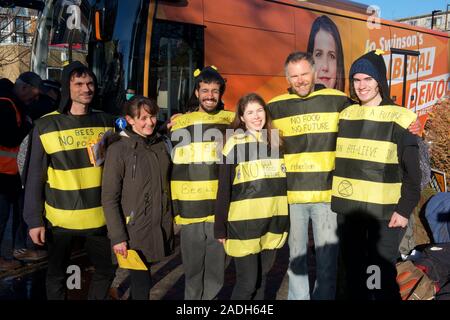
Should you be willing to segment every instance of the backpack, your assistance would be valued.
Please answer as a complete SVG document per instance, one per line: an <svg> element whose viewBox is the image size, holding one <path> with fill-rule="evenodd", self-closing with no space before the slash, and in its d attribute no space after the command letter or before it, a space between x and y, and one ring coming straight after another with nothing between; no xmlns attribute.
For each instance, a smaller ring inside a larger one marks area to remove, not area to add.
<svg viewBox="0 0 450 320"><path fill-rule="evenodd" d="M436 286L435 282L428 277L423 271L412 263L412 261L407 260L396 264L397 272L397 276L396 280L400 288L400 293L402 300L431 300L435 298L436 292Z"/></svg>

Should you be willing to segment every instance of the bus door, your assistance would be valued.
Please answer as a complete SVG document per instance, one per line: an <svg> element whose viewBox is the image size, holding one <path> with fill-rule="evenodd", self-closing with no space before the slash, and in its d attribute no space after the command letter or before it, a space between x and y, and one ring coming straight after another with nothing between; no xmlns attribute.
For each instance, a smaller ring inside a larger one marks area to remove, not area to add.
<svg viewBox="0 0 450 320"><path fill-rule="evenodd" d="M390 72L389 81L389 90L391 90L392 83L392 60L393 62L392 55L403 55L403 69L402 90L402 99L401 106L405 107L406 106L405 102L407 97L406 96L407 81L408 59L409 56L418 57L421 53L418 51L409 50L394 48L390 48L390 59L389 74ZM392 97L390 93L389 95L397 104L396 99L398 97L394 96ZM415 63L419 64L419 58L415 58ZM418 81L418 75L417 73L416 84ZM416 97L411 97L412 102ZM415 70L419 70L418 66Z"/></svg>
<svg viewBox="0 0 450 320"><path fill-rule="evenodd" d="M148 96L156 98L158 106L161 108L161 117L163 120L168 118L175 113L185 112L187 103L193 91L194 70L203 68L204 54L204 27L198 25L155 19L152 30L151 48L150 55Z"/></svg>

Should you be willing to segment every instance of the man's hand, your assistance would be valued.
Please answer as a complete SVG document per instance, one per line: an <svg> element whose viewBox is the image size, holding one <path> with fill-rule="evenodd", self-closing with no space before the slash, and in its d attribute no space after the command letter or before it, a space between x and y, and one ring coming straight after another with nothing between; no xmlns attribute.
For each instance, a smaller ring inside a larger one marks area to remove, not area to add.
<svg viewBox="0 0 450 320"><path fill-rule="evenodd" d="M123 256L123 258L127 259L127 244L126 242L122 242L113 246L113 250L115 254L119 254Z"/></svg>
<svg viewBox="0 0 450 320"><path fill-rule="evenodd" d="M407 226L408 221L409 220L396 212L394 212L391 217L388 227L390 228L401 227L403 228Z"/></svg>
<svg viewBox="0 0 450 320"><path fill-rule="evenodd" d="M221 238L217 239L217 241L224 245L225 245L226 238Z"/></svg>
<svg viewBox="0 0 450 320"><path fill-rule="evenodd" d="M177 113L177 114L172 115L170 119L170 121L167 125L167 129L169 130L175 125L175 121L174 121L178 116L182 115L181 113Z"/></svg>
<svg viewBox="0 0 450 320"><path fill-rule="evenodd" d="M33 242L34 243L41 246L45 244L45 227L34 227L36 228L32 228L29 230L29 234Z"/></svg>
<svg viewBox="0 0 450 320"><path fill-rule="evenodd" d="M416 135L421 136L421 131L422 127L420 122L418 118L415 122L411 123L411 124L408 128L408 129L411 133Z"/></svg>

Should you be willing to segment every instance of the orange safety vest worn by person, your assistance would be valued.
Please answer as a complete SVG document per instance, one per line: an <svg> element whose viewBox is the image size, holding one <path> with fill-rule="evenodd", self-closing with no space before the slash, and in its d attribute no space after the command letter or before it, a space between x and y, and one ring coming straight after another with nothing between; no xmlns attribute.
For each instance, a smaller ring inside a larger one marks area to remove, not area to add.
<svg viewBox="0 0 450 320"><path fill-rule="evenodd" d="M2 122L0 126L0 238L2 240L11 211L13 215L12 245L14 246L14 240L18 224L16 221L19 217L18 207L19 195L22 187L17 162L20 144L31 129L31 122L25 115L25 108L38 97L41 78L36 74L31 72L27 72L20 75L14 84L9 79L0 79L0 118ZM18 261L4 259L0 256L0 270L9 270L21 266Z"/></svg>
<svg viewBox="0 0 450 320"><path fill-rule="evenodd" d="M20 145L18 145L13 147L9 147L0 145L0 172L5 174L14 175L18 173L17 156L19 149ZM16 119L17 127L20 128L22 123L21 119L21 115L17 108L12 100L8 98L0 97L0 101L5 101L9 102L16 115Z"/></svg>

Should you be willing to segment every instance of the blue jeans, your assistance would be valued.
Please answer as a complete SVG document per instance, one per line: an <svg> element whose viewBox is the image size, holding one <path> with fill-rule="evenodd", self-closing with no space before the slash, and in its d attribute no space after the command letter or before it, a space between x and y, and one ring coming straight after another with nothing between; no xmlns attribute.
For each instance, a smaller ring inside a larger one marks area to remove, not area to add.
<svg viewBox="0 0 450 320"><path fill-rule="evenodd" d="M445 243L450 241L450 194L446 192L440 192L430 198L425 210L425 217L427 221L432 232L434 243Z"/></svg>
<svg viewBox="0 0 450 320"><path fill-rule="evenodd" d="M290 232L289 237L290 259L288 271L289 279L289 285L288 300L309 300L310 296L307 261L308 229L309 220L311 219L313 231L315 247L316 269L316 279L312 296L312 300L330 300L335 299L336 285L338 245L337 228L337 218L336 213L332 212L330 207L330 203L310 203L306 204L294 204L290 205Z"/></svg>

